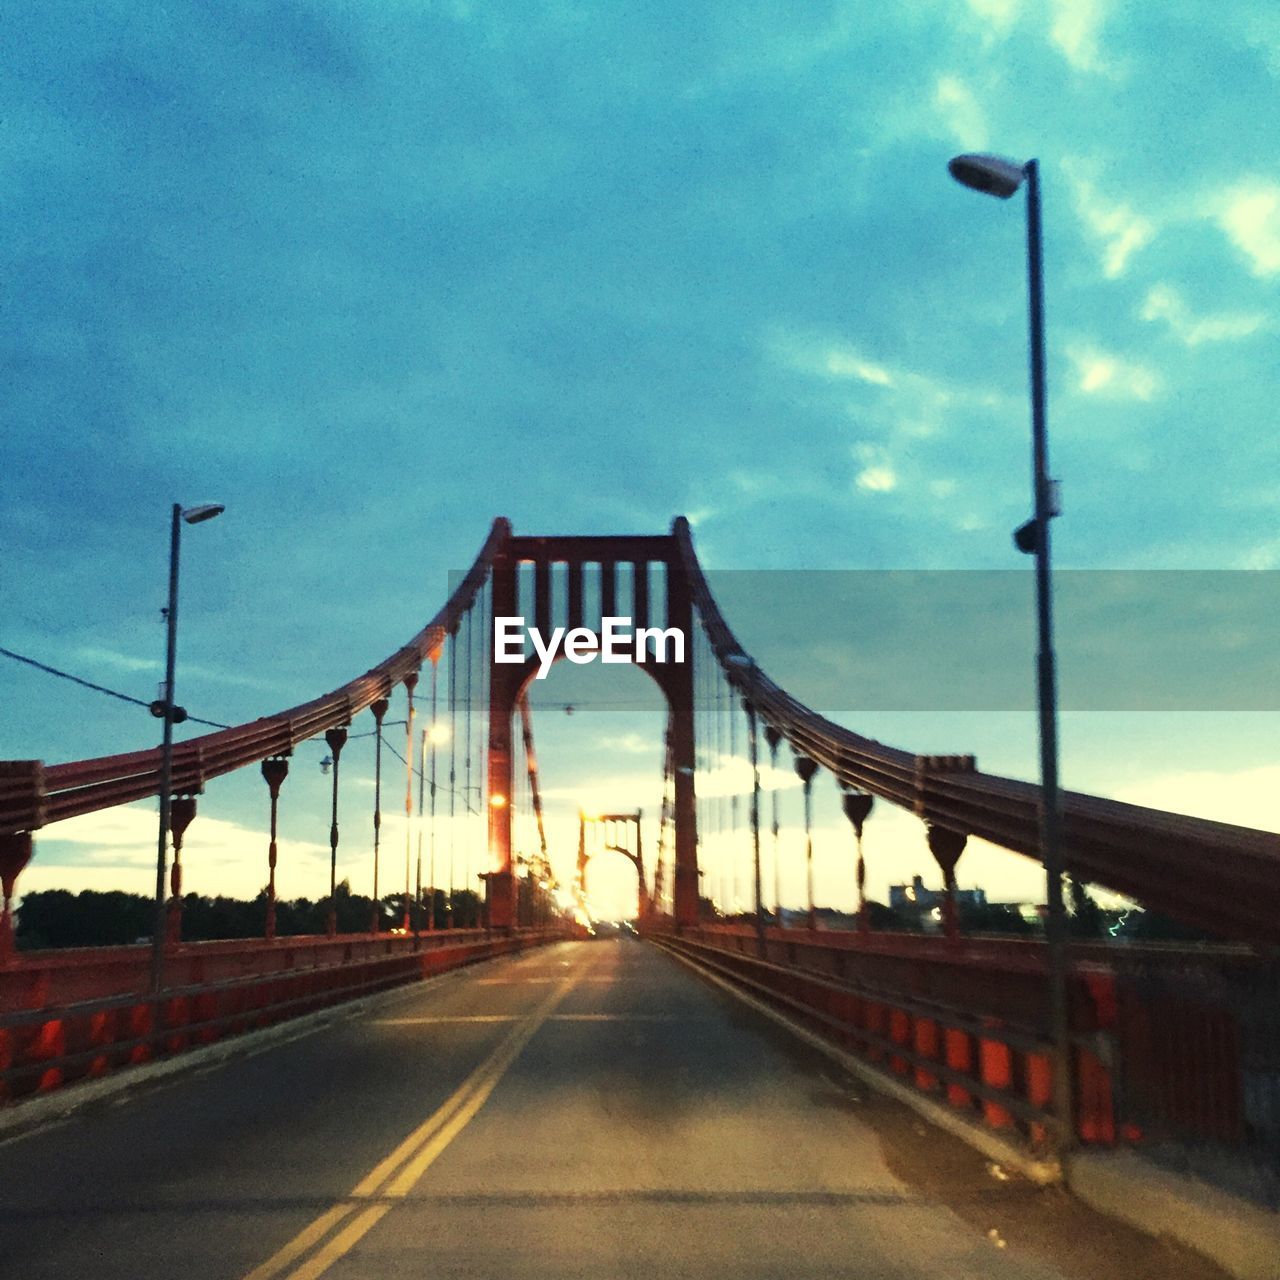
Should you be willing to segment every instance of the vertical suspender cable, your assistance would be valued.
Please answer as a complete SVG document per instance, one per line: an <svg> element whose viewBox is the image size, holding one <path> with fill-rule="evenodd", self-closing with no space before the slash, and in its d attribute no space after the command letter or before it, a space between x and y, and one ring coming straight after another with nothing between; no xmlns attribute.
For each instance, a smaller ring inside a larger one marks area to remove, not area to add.
<svg viewBox="0 0 1280 1280"><path fill-rule="evenodd" d="M432 683L431 692L432 704L430 732L430 778L429 782L430 808L429 884L430 902L427 914L427 928L434 931L437 882L437 863L436 859L437 845L437 756L439 736L438 721L438 678L439 656L438 650L432 661Z"/></svg>
<svg viewBox="0 0 1280 1280"><path fill-rule="evenodd" d="M474 662L473 657L473 616L475 605L474 599L466 614L466 690L465 694L466 722L464 807L467 814L464 848L465 865L464 894L470 894L472 887L472 850L475 832L473 792L472 785L472 679ZM468 927L474 927L475 923L471 897L465 897Z"/></svg>
<svg viewBox="0 0 1280 1280"><path fill-rule="evenodd" d="M449 693L450 727L449 798L449 890L446 908L447 927L452 928L456 925L454 897L455 890L457 785L456 767L457 739L457 623L449 638Z"/></svg>
<svg viewBox="0 0 1280 1280"><path fill-rule="evenodd" d="M724 891L725 880L723 863L726 823L726 805L724 757L723 690L718 667L716 669L714 683L715 760L714 771L717 776L716 814L716 851L713 877L709 882L709 889L714 893L713 885L719 880L719 900L722 914L727 914L727 901Z"/></svg>
<svg viewBox="0 0 1280 1280"><path fill-rule="evenodd" d="M729 746L732 763L733 787L730 800L732 833L730 844L730 866L732 898L732 914L736 916L742 907L739 886L740 860L740 850L738 846L738 835L740 823L740 801L736 776L738 763L738 709L737 700L731 687L727 705L729 720Z"/></svg>

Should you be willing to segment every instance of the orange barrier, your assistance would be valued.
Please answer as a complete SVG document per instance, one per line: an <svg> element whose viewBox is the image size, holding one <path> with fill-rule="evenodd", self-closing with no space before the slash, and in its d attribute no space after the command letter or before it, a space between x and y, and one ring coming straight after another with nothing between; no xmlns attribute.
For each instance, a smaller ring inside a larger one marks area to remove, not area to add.
<svg viewBox="0 0 1280 1280"><path fill-rule="evenodd" d="M417 950L412 937L325 939L326 946L315 948L307 938L298 950L314 962L304 967L278 968L284 945L258 942L248 949L225 949L220 957L210 953L199 959L215 967L242 967L256 954L261 972L167 991L157 997L134 992L116 993L65 1005L5 1013L0 1019L0 1098L16 1100L114 1070L172 1055L234 1035L475 962L559 939L563 935L557 930L529 930L510 935L490 935L478 930L465 930L421 936Z"/></svg>

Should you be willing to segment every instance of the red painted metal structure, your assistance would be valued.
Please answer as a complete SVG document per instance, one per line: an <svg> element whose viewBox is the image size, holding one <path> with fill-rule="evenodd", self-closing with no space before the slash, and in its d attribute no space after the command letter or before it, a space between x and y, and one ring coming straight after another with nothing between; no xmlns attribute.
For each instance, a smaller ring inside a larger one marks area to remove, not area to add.
<svg viewBox="0 0 1280 1280"><path fill-rule="evenodd" d="M677 543L672 537L604 536L596 537L509 537L493 558L493 616L520 616L517 571L521 564L533 565L533 624L546 637L555 626L582 627L585 614L584 571L598 566L600 617L629 616L636 629L650 626L650 568L661 565L665 580L665 624L691 639L693 622L687 577L680 569ZM498 868L490 880L490 922L496 927L508 927L515 916L515 880L512 870L512 812L506 801L512 790L512 725L517 706L539 666L535 658L522 663L498 663L490 646L489 800L499 797L504 802L489 808L489 845ZM674 915L680 925L693 925L698 919L697 839L696 833L693 674L692 658L684 663L645 663L639 668L655 680L667 700L675 776L675 856ZM558 564L566 567L567 588L562 617L553 613L552 568ZM630 599L619 599L619 565L632 565Z"/></svg>
<svg viewBox="0 0 1280 1280"><path fill-rule="evenodd" d="M1011 938L966 938L958 945L944 938L769 928L766 957L758 956L756 930L741 924L712 924L660 940L866 1061L991 1128L1017 1130L1035 1147L1045 1141L1052 1083L1043 941ZM1072 944L1071 995L1076 1140L1089 1144L1144 1140L1234 1147L1258 1137L1274 1142L1277 1134L1253 1134L1265 1105L1256 1085L1275 1004L1274 967L1244 947L1121 946L1078 942Z"/></svg>
<svg viewBox="0 0 1280 1280"><path fill-rule="evenodd" d="M402 683L411 688L424 661L433 663L490 580L494 616L518 616L518 566L532 565L534 625L578 627L584 616L584 573L599 570L601 615L628 614L641 627L650 619L650 568L662 567L666 625L686 633L688 662L643 667L667 695L675 855L672 927L686 947L715 951L714 963L822 1020L866 1056L1000 1125L1013 1116L1033 1138L1049 1097L1043 957L1036 950L998 951L959 940L952 919L940 948L857 934L768 933L763 956L731 932L714 933L699 922L692 661L694 619L704 628L724 677L753 708L772 750L788 742L803 777L825 768L856 801L845 808L858 830L874 795L920 816L949 884L966 838L976 837L1033 858L1038 856L1038 786L978 771L971 755L918 755L861 736L806 707L767 676L743 650L719 611L694 550L688 523L678 517L668 535L641 537L515 537L506 519L496 520L474 565L446 604L413 639L385 661L330 694L278 714L179 743L174 751L173 791L191 796L224 772L284 756L301 740L334 733ZM1067 792L1063 796L1066 866L1078 879L1109 887L1179 920L1266 950L1280 941L1280 835ZM1076 950L1073 989L1080 1136L1105 1141L1117 1132L1114 1098L1136 1089L1158 1098L1161 1071L1177 1079L1154 1109L1190 1114L1185 1095L1206 1089L1225 1099L1230 1068L1202 1079L1163 1044L1154 1008L1206 1045L1199 1064L1228 1061L1231 1036L1210 1016L1172 1015L1178 992L1160 996L1159 975L1115 985L1115 950L1096 959ZM47 767L36 761L0 762L0 879L4 892L0 961L14 975L8 912L18 876L32 853L32 834L48 823L154 795L160 780L160 751L153 749ZM490 646L488 800L490 855L488 921L499 933L517 929L517 896L511 845L512 721L535 666L494 663ZM1224 1134L1240 1122L1238 1105L1215 1102L1211 1128ZM568 587L563 618L553 618L552 573L565 565ZM207 970L175 980L240 990L233 975ZM1103 1049L1124 1044L1122 1085ZM629 599L619 600L620 565L631 565Z"/></svg>
<svg viewBox="0 0 1280 1280"><path fill-rule="evenodd" d="M80 1079L95 1078L122 1067L148 1062L346 1001L566 936L560 928L494 935L482 930L456 930L422 934L293 937L273 943L260 940L200 943L172 948L168 961L169 985L160 997L149 994L149 946L115 947L35 953L0 971L0 1101L48 1091Z"/></svg>
<svg viewBox="0 0 1280 1280"><path fill-rule="evenodd" d="M918 814L926 823L1036 857L1038 850L1038 787L976 770L972 756L918 755L874 741L834 723L797 701L753 664L751 677L729 658L748 658L720 613L695 554L687 520L676 518L669 536L515 538L506 519L497 519L471 570L443 608L417 635L388 659L332 693L278 714L184 741L174 748L173 793L194 795L212 778L290 751L296 743L342 725L433 661L492 573L495 614L516 613L516 567L533 563L535 621L543 629L551 624L551 566L568 565L567 623L578 626L582 615L584 565L600 565L602 614L617 610L617 565L634 564L631 615L640 626L648 616L648 566L660 563L666 575L666 624L690 632L695 610L731 683L743 692L752 678L752 698L766 727L776 729L799 755L830 771L842 786L873 794ZM1280 936L1280 835L1067 792L1063 797L1067 867L1080 878L1132 896L1148 906L1227 938L1274 945ZM31 850L31 834L48 823L157 794L161 751L154 749L45 767L38 761L0 761L0 876L7 904ZM676 799L675 918L685 928L697 922L697 869L691 664L642 667L661 685L671 707ZM489 794L511 795L511 719L532 667L491 663ZM516 885L511 864L510 809L490 807L490 848L498 864L491 882L491 924L512 927Z"/></svg>
<svg viewBox="0 0 1280 1280"><path fill-rule="evenodd" d="M1129 895L1153 909L1226 938L1273 945L1280 943L1280 835L1142 807L1075 792L1062 793L1067 869L1081 879ZM696 556L686 520L676 519L672 530L692 599L729 682L745 693L752 679L751 696L766 726L775 726L800 757L815 760L844 787L878 796L919 815L927 824L972 837L1038 859L1038 785L977 771L972 755L916 755L865 737L832 722L799 702L755 666L753 675L728 660L736 654L749 659L719 611Z"/></svg>

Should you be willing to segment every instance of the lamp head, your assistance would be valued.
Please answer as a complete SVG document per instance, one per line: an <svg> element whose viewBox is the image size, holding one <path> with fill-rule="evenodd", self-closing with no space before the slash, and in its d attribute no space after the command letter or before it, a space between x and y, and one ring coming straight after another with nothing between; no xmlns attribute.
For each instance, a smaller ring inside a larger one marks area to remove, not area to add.
<svg viewBox="0 0 1280 1280"><path fill-rule="evenodd" d="M225 504L212 503L199 505L182 510L182 519L189 524L194 524L214 518L224 512Z"/></svg>
<svg viewBox="0 0 1280 1280"><path fill-rule="evenodd" d="M968 153L955 157L948 162L949 173L961 184L977 191L1007 200L1017 191L1025 176L1025 167L1001 157L985 154Z"/></svg>

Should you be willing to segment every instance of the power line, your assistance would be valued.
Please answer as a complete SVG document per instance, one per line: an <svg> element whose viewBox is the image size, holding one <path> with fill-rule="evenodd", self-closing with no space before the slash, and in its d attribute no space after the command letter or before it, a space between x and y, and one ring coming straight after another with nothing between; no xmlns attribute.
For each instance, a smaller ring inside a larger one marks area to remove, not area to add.
<svg viewBox="0 0 1280 1280"><path fill-rule="evenodd" d="M0 647L0 655L32 667L43 672L69 681L83 687L133 705L150 708L151 704L143 700L97 684L5 648ZM187 716L190 722L216 728L230 728L228 725L192 716Z"/></svg>

